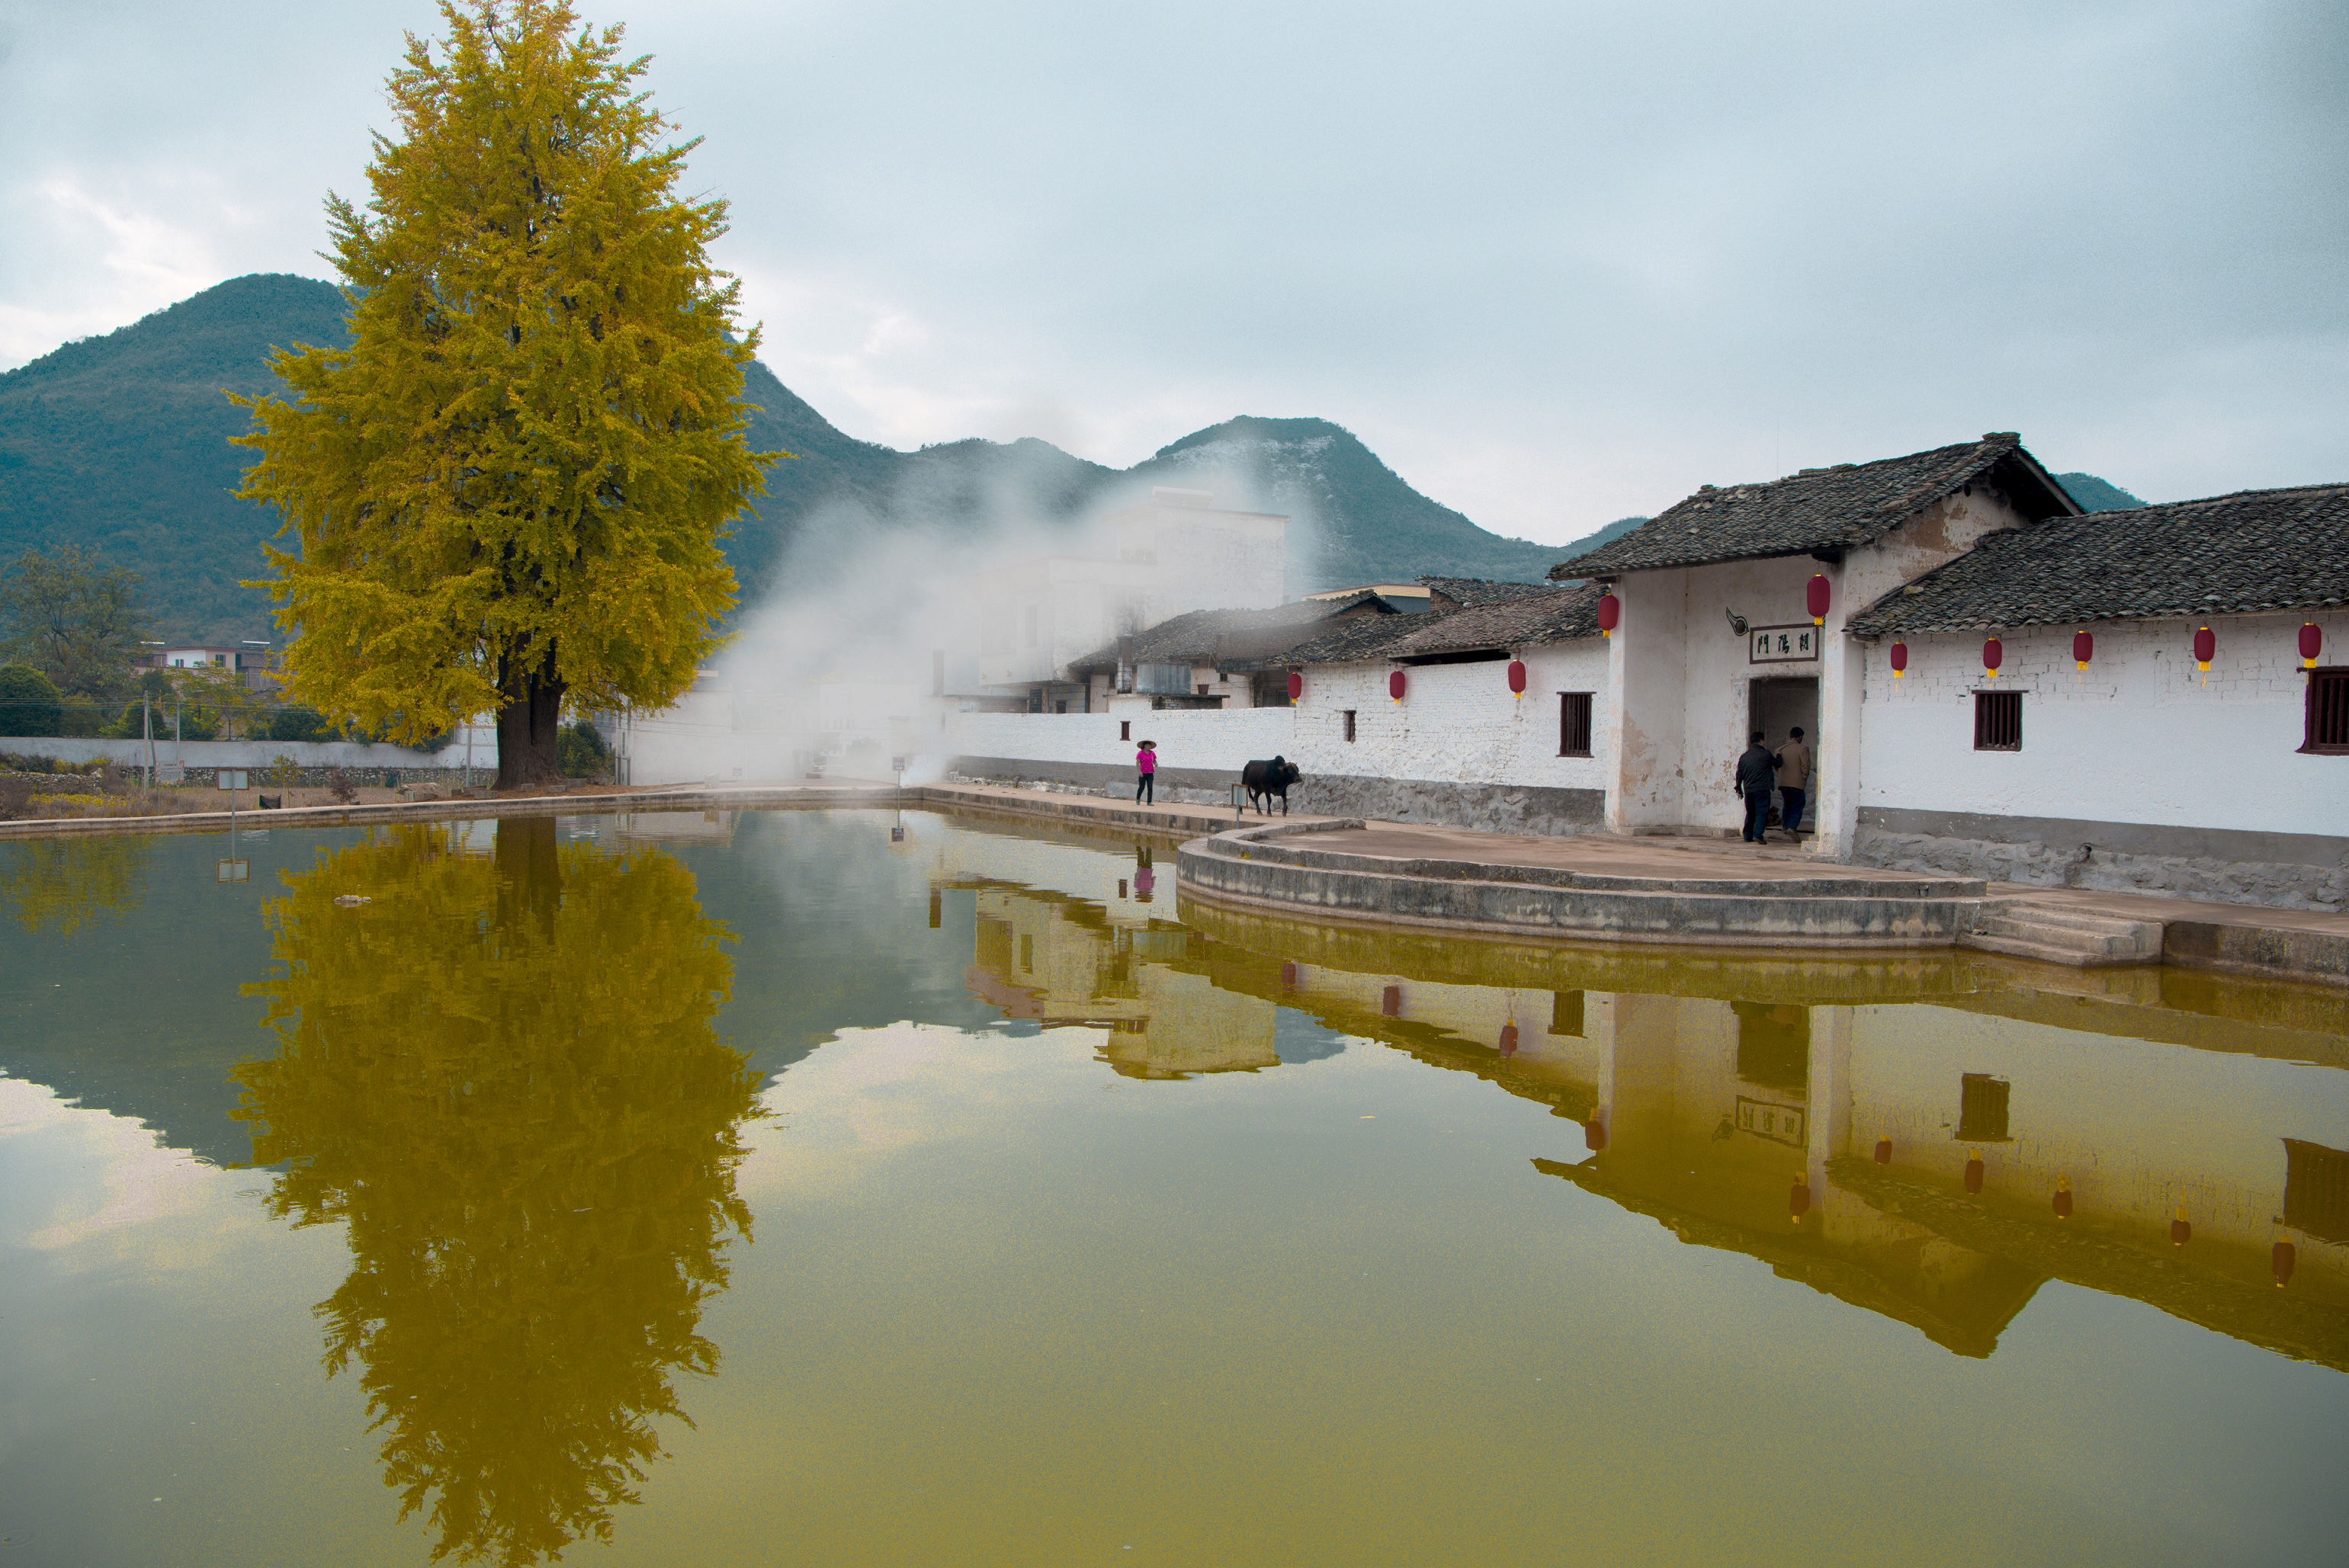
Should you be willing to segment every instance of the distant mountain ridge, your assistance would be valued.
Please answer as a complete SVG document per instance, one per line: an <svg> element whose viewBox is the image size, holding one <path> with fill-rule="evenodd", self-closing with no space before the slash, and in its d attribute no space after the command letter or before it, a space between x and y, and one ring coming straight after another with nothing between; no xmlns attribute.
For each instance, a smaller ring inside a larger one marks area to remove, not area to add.
<svg viewBox="0 0 2349 1568"><path fill-rule="evenodd" d="M1555 547L1496 535L1413 489L1351 433L1326 419L1239 417L1184 437L1123 471L1084 460L1041 440L961 440L905 452L847 436L758 362L745 375L753 446L796 455L771 469L766 493L736 524L724 547L750 604L788 573L815 581L872 535L929 527L966 533L992 526L1009 511L1026 521L1064 527L1159 484L1214 488L1220 504L1288 513L1298 520L1288 585L1291 593L1428 574L1541 582L1551 565L1647 520L1627 518L1583 540ZM222 393L277 391L265 360L272 346L346 344L343 296L333 284L286 273L234 278L106 335L76 341L0 377L0 563L26 549L78 540L142 573L161 635L176 642L272 637L265 593L238 585L266 572L259 546L276 532L274 515L233 496L253 454L228 443L249 421ZM2097 485L2127 505L2141 503L2089 475L2062 477L2092 511Z"/></svg>

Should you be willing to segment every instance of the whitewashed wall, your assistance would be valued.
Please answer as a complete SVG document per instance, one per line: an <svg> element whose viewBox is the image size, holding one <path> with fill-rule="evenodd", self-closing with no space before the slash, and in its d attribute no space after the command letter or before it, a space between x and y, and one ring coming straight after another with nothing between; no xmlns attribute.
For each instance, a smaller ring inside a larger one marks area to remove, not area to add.
<svg viewBox="0 0 2349 1568"><path fill-rule="evenodd" d="M461 736L439 752L426 753L384 743L186 740L175 745L167 734L154 741L153 753L159 764L177 760L191 768L265 769L284 756L301 767L368 769L458 769L466 766L466 748ZM0 737L0 752L24 756L42 756L79 764L102 759L144 768L150 747L144 739ZM498 764L494 726L479 727L471 758L475 769L494 769Z"/></svg>
<svg viewBox="0 0 2349 1568"><path fill-rule="evenodd" d="M1155 739L1162 769L1237 772L1248 760L1294 754L1294 708L1261 708L1231 710L1176 709L1125 715L958 713L948 717L946 732L948 752L955 756L1109 766L1130 770L1139 740ZM1131 739L1120 739L1120 722L1132 723Z"/></svg>
<svg viewBox="0 0 2349 1568"><path fill-rule="evenodd" d="M2295 834L2349 834L2349 758L2302 755L2305 683L2295 644L2302 614L2215 618L2216 655L2206 680L2191 655L2196 621L2092 624L2095 656L2083 675L2071 660L2072 626L2006 634L1998 679L1984 679L1981 634L1909 637L1909 673L1896 683L1889 667L1889 642L1866 652L1861 806ZM1973 693L1992 688L2024 693L2021 751L1973 750ZM2324 632L2327 662L2349 657L2349 614L2315 617Z"/></svg>
<svg viewBox="0 0 2349 1568"><path fill-rule="evenodd" d="M1608 663L1604 639L1593 638L1523 649L1528 688L1521 699L1507 690L1506 662L1414 666L1406 670L1406 696L1400 704L1389 698L1387 663L1317 666L1306 671L1305 690L1296 707L1295 748L1287 754L1308 774L1426 780L1449 783L1603 789L1610 776ZM1559 692L1594 693L1593 758L1559 757ZM1356 711L1356 739L1344 741L1342 713Z"/></svg>

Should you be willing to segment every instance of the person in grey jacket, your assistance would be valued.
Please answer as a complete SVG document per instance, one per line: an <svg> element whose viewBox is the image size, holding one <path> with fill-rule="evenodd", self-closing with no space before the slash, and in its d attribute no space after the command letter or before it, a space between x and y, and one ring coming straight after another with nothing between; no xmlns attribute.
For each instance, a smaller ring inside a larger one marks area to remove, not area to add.
<svg viewBox="0 0 2349 1568"><path fill-rule="evenodd" d="M1735 787L1745 805L1744 841L1764 843L1765 828L1776 780L1778 759L1764 747L1763 732L1753 732L1749 748L1736 761Z"/></svg>

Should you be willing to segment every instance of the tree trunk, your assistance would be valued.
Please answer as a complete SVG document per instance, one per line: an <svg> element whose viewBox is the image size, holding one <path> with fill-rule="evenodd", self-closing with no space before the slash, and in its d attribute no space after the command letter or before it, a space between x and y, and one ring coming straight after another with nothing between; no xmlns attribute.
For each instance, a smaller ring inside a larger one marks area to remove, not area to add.
<svg viewBox="0 0 2349 1568"><path fill-rule="evenodd" d="M542 786L561 779L558 744L559 720L565 686L553 672L551 656L537 668L525 671L509 670L500 685L506 699L498 713L499 769L496 788L505 789Z"/></svg>

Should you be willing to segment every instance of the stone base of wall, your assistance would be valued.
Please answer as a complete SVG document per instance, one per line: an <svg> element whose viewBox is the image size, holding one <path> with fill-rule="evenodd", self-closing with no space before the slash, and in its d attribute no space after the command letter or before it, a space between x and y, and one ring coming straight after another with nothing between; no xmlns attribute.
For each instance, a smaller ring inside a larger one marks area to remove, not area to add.
<svg viewBox="0 0 2349 1568"><path fill-rule="evenodd" d="M1602 790L1501 785L1474 785L1425 780L1321 775L1306 777L1289 790L1291 809L1314 814L1429 824L1516 834L1557 836L1598 830L1603 827L1605 798Z"/></svg>
<svg viewBox="0 0 2349 1568"><path fill-rule="evenodd" d="M1856 834L1853 861L1902 871L1940 872L2032 885L2169 895L2180 898L2298 909L2340 910L2349 902L2349 866L2274 860L2239 860L2189 851L2223 846L2180 844L2167 853L2158 843L2141 842L2124 848L2096 842L2094 836L2066 833L2046 838L1957 836L1899 831L1868 821L1865 811ZM2114 839L2149 831L2131 825L2076 823L2075 828L2112 827Z"/></svg>

